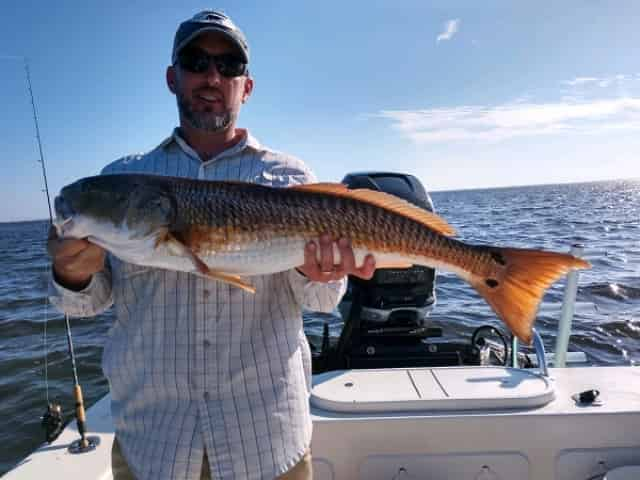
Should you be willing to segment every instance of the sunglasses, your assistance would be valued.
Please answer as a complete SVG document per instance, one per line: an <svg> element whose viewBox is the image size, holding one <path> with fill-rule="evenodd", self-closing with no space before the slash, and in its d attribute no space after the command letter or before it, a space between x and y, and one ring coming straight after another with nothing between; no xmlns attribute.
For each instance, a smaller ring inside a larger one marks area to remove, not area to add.
<svg viewBox="0 0 640 480"><path fill-rule="evenodd" d="M221 76L229 78L241 76L247 73L247 65L242 59L235 55L231 54L210 55L202 49L194 48L185 48L179 53L177 62L180 67L188 72L200 74L207 72L213 63Z"/></svg>

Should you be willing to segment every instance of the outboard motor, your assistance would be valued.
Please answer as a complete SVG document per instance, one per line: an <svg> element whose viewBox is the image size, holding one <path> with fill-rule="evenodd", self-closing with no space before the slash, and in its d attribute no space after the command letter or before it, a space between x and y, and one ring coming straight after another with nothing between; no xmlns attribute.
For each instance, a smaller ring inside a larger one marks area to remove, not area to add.
<svg viewBox="0 0 640 480"><path fill-rule="evenodd" d="M336 348L328 358L327 370L342 368L376 368L460 364L457 354L446 353L444 358L438 350L429 349L423 340L429 337L438 337L442 335L441 329L429 327L428 314L435 303L435 269L416 265L406 269L377 269L372 279L366 281L355 277L349 277L348 291L341 305L341 310L345 324ZM352 189L364 188L392 194L429 211L435 211L429 195L416 177L407 174L383 172L364 172L347 174L342 182Z"/></svg>
<svg viewBox="0 0 640 480"><path fill-rule="evenodd" d="M429 321L429 313L435 304L435 269L415 265L407 269L380 268L376 270L373 277L367 281L354 277L349 277L348 290L339 307L344 321L343 329L336 345L330 340L329 323L325 321L321 346L311 340L313 373L320 373L333 370L375 368L425 367L492 364L491 352L493 343L484 338L493 333L499 334L494 327L485 325L478 328L470 341L437 341L436 337L442 337L442 329L433 327ZM408 174L384 172L364 172L347 174L342 182L352 189L363 188L392 194L428 211L434 211L431 198L417 178ZM503 336L499 335L503 346L501 364L506 364L507 346Z"/></svg>
<svg viewBox="0 0 640 480"><path fill-rule="evenodd" d="M421 266L414 266L408 269L377 269L372 279L367 281L354 277L349 277L349 290L348 297L351 297L353 307L360 310L359 317L368 328L379 332L385 330L390 334L394 331L403 333L426 326L426 316L435 302L435 269ZM346 175L342 182L352 189L365 188L390 193L430 212L434 211L432 200L418 179L411 175L406 174L377 172L379 173L354 173Z"/></svg>

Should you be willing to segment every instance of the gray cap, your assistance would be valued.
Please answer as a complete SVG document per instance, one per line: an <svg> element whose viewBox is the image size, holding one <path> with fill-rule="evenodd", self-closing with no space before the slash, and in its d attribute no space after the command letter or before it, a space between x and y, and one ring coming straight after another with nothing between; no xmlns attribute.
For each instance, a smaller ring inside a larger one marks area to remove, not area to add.
<svg viewBox="0 0 640 480"><path fill-rule="evenodd" d="M246 38L241 30L224 13L212 10L206 10L196 14L192 18L181 23L175 35L172 54L172 63L175 64L180 50L188 44L196 37L205 32L217 32L223 35L236 46L242 55L245 63L249 63L249 47Z"/></svg>

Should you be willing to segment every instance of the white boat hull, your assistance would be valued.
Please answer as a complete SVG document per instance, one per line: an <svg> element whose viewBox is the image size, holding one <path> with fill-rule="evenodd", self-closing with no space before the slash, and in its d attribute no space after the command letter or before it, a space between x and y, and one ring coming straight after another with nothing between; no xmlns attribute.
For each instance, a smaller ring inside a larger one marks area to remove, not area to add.
<svg viewBox="0 0 640 480"><path fill-rule="evenodd" d="M403 409L397 397L392 411L364 412L338 412L312 405L314 428L312 451L314 458L314 480L380 480L426 478L433 480L448 479L496 478L514 480L582 480L623 465L640 464L640 367L581 367L550 370L555 396L543 406L511 409L489 408L454 410ZM79 436L74 423L51 445L44 445L2 478L8 480L46 478L50 480L91 479L111 479L110 458L113 430L109 408L110 397L106 396L88 411L88 425L92 434L100 437L100 445L92 452L74 455L67 451L67 446ZM579 406L570 396L593 387L601 392L602 406ZM315 378L316 388L340 373L333 372Z"/></svg>
<svg viewBox="0 0 640 480"><path fill-rule="evenodd" d="M313 448L315 471L314 480L347 479L386 480L408 478L437 480L452 479L495 478L515 480L583 480L621 465L640 464L640 367L586 367L582 368L549 369L555 385L555 399L540 408L512 410L417 411L360 414L331 412L314 407L312 411L314 423ZM577 406L571 395L594 387L601 392L602 406Z"/></svg>

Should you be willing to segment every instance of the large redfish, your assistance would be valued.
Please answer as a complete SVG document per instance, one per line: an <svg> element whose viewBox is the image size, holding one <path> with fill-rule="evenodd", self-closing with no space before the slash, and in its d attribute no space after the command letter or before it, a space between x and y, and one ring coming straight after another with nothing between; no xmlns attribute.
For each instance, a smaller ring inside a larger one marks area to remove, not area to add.
<svg viewBox="0 0 640 480"><path fill-rule="evenodd" d="M368 190L350 190L340 184L314 184L282 188L276 188L241 182L207 181L139 174L120 174L85 178L65 187L55 201L58 233L61 237L86 238L125 261L140 265L191 272L229 283L253 292L253 288L244 276L274 273L291 269L304 263L304 244L324 233L349 238L359 266L368 252L374 255L377 267L422 265L455 272L476 289L519 339L527 343L531 341L531 329L538 305L546 288L572 268L589 268L588 262L567 254L533 250L472 245L453 239L454 229L438 216L389 194Z"/></svg>

